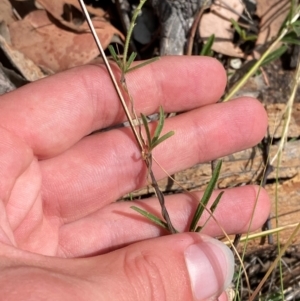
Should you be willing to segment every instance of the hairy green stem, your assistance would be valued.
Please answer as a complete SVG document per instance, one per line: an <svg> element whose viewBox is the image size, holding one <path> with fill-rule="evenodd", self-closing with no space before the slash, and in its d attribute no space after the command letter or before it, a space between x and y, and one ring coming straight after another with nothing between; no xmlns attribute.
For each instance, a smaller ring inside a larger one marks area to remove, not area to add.
<svg viewBox="0 0 300 301"><path fill-rule="evenodd" d="M131 38L132 34L135 24L135 22L140 12L142 7L145 3L148 0L141 0L139 4L134 11L134 13L127 33L124 47L123 60L123 65L125 68L127 61L128 51Z"/></svg>
<svg viewBox="0 0 300 301"><path fill-rule="evenodd" d="M112 82L114 87L121 102L122 106L130 125L132 131L139 146L141 151L143 151L143 144L141 139L139 135L136 130L133 120L129 111L126 104L125 100L117 82L109 63L106 56L103 48L98 37L94 27L91 20L88 12L86 8L83 0L79 0L79 2L82 8L84 14L86 18L96 44L98 48L105 65Z"/></svg>

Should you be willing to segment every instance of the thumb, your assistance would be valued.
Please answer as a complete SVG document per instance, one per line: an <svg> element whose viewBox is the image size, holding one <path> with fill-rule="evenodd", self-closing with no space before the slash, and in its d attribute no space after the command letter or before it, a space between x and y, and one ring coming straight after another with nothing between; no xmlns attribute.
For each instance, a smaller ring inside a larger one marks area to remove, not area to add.
<svg viewBox="0 0 300 301"><path fill-rule="evenodd" d="M122 300L138 301L143 300L159 301L168 300L204 300L216 298L226 289L232 280L234 268L234 258L229 248L219 241L210 237L196 233L183 233L149 240L140 242L98 257L100 261L105 263L105 268L97 268L107 275L108 269L111 277L105 277L102 273L101 282L105 279L105 289L102 293L107 294L110 300L120 300L120 295Z"/></svg>

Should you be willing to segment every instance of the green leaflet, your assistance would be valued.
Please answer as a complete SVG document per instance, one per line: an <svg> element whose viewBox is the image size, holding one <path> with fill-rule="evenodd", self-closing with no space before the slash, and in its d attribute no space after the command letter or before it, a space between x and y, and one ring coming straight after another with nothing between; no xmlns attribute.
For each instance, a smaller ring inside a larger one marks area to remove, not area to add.
<svg viewBox="0 0 300 301"><path fill-rule="evenodd" d="M162 227L167 230L168 230L167 224L161 220L161 219L150 213L146 211L135 206L131 206L130 208L131 208L140 214L153 222L158 225Z"/></svg>

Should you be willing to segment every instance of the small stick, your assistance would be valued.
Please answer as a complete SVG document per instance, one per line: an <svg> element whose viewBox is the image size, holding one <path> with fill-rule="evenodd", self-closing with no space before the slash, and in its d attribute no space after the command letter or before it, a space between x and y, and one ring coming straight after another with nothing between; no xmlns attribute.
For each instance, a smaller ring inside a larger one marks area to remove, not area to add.
<svg viewBox="0 0 300 301"><path fill-rule="evenodd" d="M195 34L198 27L198 25L203 14L206 9L210 7L211 6L207 5L208 1L206 1L206 2L197 13L191 28L189 37L187 45L187 50L186 54L190 56L191 54L192 56L193 41L194 43Z"/></svg>

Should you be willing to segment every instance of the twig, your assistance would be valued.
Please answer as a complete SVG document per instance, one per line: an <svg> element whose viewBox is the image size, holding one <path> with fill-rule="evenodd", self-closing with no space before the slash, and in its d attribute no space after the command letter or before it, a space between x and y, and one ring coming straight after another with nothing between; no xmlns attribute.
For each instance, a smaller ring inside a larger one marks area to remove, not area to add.
<svg viewBox="0 0 300 301"><path fill-rule="evenodd" d="M198 26L198 25L205 10L210 7L207 3L208 2L207 0L198 12L194 21L191 28L190 33L188 40L187 46L187 50L186 54L190 56L192 53L193 44L195 36Z"/></svg>

